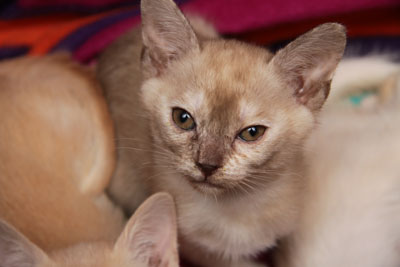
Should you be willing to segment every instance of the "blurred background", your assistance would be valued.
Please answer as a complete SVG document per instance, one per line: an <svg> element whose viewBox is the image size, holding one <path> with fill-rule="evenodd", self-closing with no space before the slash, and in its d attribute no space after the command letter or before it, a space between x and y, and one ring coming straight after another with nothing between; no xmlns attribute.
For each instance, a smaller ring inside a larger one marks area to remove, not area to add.
<svg viewBox="0 0 400 267"><path fill-rule="evenodd" d="M349 39L346 55L363 55L369 53L387 53L400 54L400 0L333 0L327 1L313 0L177 0L178 4L186 12L203 16L215 24L218 30L227 37L244 40L276 50L298 35L323 22L339 22L347 26ZM139 0L3 0L0 4L0 59L10 58L26 54L39 55L60 50L68 50L73 54L74 58L84 63L95 62L97 55L116 38L140 22Z"/></svg>

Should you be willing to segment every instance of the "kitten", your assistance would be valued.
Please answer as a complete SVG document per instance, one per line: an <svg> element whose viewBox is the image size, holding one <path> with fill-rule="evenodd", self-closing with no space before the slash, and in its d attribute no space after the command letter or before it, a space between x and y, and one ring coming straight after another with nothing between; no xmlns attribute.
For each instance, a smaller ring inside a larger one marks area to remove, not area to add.
<svg viewBox="0 0 400 267"><path fill-rule="evenodd" d="M142 0L142 45L137 33L133 32L123 37L109 48L99 62L98 76L104 88L116 126L118 145L123 152L119 153L117 169L110 187L110 195L132 213L140 199L138 192L168 191L176 200L181 250L186 258L202 266L258 266L250 257L275 244L275 240L291 232L295 224L301 187L301 145L314 127L317 114L328 95L333 72L341 57L345 46L345 31L343 26L334 23L324 24L305 34L274 55L264 49L232 40L206 39L196 34L191 25L171 0Z"/></svg>
<svg viewBox="0 0 400 267"><path fill-rule="evenodd" d="M114 245L106 242L100 242L84 243L67 248L46 253L11 226L0 219L0 267L116 267L114 266L123 267L178 267L177 243L175 213L174 203L170 195L166 193L157 193L143 203L128 222L123 231L116 241ZM91 225L87 225L87 229L90 229Z"/></svg>
<svg viewBox="0 0 400 267"><path fill-rule="evenodd" d="M0 216L18 229L33 242L43 249L47 250L65 247L82 241L105 240L113 240L121 231L125 220L120 209L114 206L105 194L104 190L110 179L115 163L112 122L107 110L106 104L92 73L74 62L65 54L42 57L26 57L0 62L0 71Z"/></svg>
<svg viewBox="0 0 400 267"><path fill-rule="evenodd" d="M400 143L398 139L400 132L400 101L398 97L400 90L400 75L397 75L397 83L391 83L394 87L390 89L393 93L392 98L383 104L368 109L351 107L332 106L323 112L319 129L313 133L307 144L308 178L306 196L298 228L283 246L286 250L279 256L280 266L294 267L298 266L319 267L341 266L346 267L360 266L367 267L393 267L400 266L400 169L398 160L400 156ZM344 61L341 67L345 69L355 63L364 63L362 68L371 87L379 83L386 87L385 77L392 81L392 69L400 69L400 65L383 59L376 61L376 57ZM341 87L336 87L343 92L348 90L355 91L365 87L365 83L359 82L355 83L342 72L338 72L336 77ZM377 62L386 71L375 74Z"/></svg>

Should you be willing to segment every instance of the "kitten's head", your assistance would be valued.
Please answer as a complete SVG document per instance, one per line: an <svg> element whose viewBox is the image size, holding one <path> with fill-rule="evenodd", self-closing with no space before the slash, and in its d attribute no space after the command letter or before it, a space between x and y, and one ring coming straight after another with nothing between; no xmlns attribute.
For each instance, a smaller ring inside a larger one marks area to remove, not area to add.
<svg viewBox="0 0 400 267"><path fill-rule="evenodd" d="M0 219L0 267L113 267L117 266L122 267L178 267L179 263L177 251L177 241L176 218L174 203L171 196L165 193L157 193L143 203L128 222L122 233L113 247L106 243L94 243L82 244L66 249L54 252L48 255L43 251L31 242L15 229Z"/></svg>
<svg viewBox="0 0 400 267"><path fill-rule="evenodd" d="M240 189L247 191L266 184L270 178L277 178L276 174L293 164L299 147L314 125L315 116L329 94L330 84L334 71L343 53L346 38L344 27L334 23L324 24L301 36L274 55L261 48L230 40L212 40L200 42L190 24L171 0L142 0L142 32L144 47L142 58L142 66L145 79L142 89L142 98L149 114L154 139L155 163L171 171L176 170L196 188L203 192L215 194Z"/></svg>

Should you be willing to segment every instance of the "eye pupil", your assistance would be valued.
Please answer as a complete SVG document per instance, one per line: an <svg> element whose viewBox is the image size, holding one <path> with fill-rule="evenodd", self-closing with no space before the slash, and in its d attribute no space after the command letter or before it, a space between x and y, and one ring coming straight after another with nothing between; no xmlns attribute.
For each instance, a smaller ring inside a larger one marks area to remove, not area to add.
<svg viewBox="0 0 400 267"><path fill-rule="evenodd" d="M184 112L182 112L180 116L180 118L179 118L181 123L185 123L190 117L188 113Z"/></svg>
<svg viewBox="0 0 400 267"><path fill-rule="evenodd" d="M253 137L257 135L257 128L255 127L252 127L248 128L248 130L249 134Z"/></svg>
<svg viewBox="0 0 400 267"><path fill-rule="evenodd" d="M187 111L180 108L173 108L172 113L172 118L176 125L180 128L184 130L190 130L194 129L196 125L194 120L191 115Z"/></svg>

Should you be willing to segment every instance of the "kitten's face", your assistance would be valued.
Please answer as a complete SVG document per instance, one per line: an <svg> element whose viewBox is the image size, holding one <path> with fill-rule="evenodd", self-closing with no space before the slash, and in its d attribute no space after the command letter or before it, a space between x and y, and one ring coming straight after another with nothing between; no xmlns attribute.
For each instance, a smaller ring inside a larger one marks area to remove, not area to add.
<svg viewBox="0 0 400 267"><path fill-rule="evenodd" d="M300 144L313 125L313 114L303 105L297 103L292 91L285 87L284 83L280 82L269 63L272 55L263 49L249 46L233 41L213 41L204 44L201 51L191 53L173 64L170 71L156 78L148 80L143 87L143 99L148 109L151 118L153 135L155 140L155 163L170 170L177 170L194 188L203 192L216 194L231 190L250 191L254 188L266 184L269 177L274 177L290 159L296 146Z"/></svg>
<svg viewBox="0 0 400 267"><path fill-rule="evenodd" d="M154 141L154 164L161 168L160 173L178 173L200 191L215 194L232 190L241 190L245 192L267 184L270 178L277 179L282 170L290 170L299 147L313 125L314 113L321 108L329 92L331 78L344 50L345 42L345 31L343 26L333 23L324 24L301 36L273 56L263 49L237 42L218 40L200 42L192 27L172 0L142 0L141 4L142 18L142 36L144 48L142 56L142 69L145 82L142 87L143 101L148 110Z"/></svg>

